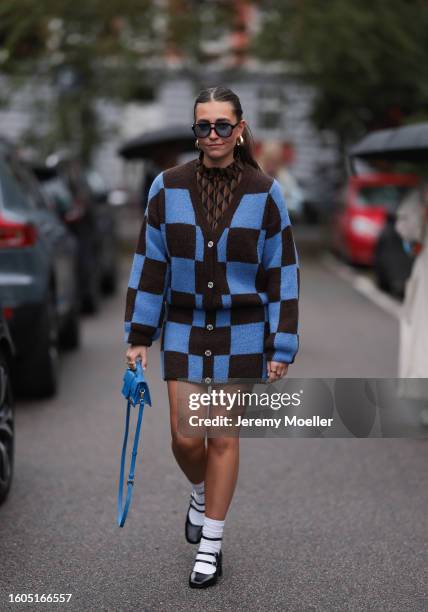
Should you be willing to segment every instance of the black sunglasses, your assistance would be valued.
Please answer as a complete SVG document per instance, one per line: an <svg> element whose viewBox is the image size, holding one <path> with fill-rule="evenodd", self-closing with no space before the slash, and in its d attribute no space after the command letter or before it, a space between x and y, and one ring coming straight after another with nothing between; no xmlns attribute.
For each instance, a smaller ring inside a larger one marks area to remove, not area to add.
<svg viewBox="0 0 428 612"><path fill-rule="evenodd" d="M192 130L197 138L204 138L208 137L213 126L215 132L219 137L224 138L231 136L233 130L239 123L239 121L233 125L227 121L219 120L214 123L211 123L207 121L202 121L198 123L194 123L192 126Z"/></svg>

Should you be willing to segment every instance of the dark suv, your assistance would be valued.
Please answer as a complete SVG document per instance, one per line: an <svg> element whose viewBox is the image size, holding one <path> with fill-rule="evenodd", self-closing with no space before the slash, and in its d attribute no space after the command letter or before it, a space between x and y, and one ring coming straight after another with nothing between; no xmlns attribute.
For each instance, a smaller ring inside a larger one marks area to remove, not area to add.
<svg viewBox="0 0 428 612"><path fill-rule="evenodd" d="M0 140L0 301L9 314L8 323L16 349L16 366L13 378L16 391L39 396L50 396L56 392L58 382L59 346L74 348L79 345L80 331L80 308L77 275L77 241L54 210L50 209L39 187L38 181L20 161L13 146Z"/></svg>

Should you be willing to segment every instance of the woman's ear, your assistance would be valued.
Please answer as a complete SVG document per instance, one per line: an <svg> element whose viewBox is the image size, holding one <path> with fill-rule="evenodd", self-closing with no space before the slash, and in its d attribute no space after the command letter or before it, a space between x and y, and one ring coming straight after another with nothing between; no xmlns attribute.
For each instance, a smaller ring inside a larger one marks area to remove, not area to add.
<svg viewBox="0 0 428 612"><path fill-rule="evenodd" d="M246 125L247 125L245 120L243 119L242 119L239 126L238 126L240 130L240 135L242 135L245 129Z"/></svg>

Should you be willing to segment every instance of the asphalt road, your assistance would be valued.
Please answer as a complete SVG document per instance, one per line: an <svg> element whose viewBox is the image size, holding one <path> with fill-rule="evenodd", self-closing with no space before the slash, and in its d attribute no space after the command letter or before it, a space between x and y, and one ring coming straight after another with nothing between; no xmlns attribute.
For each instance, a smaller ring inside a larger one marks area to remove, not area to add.
<svg viewBox="0 0 428 612"><path fill-rule="evenodd" d="M223 544L223 575L216 586L202 591L190 589L187 583L197 548L184 540L184 522L190 489L171 452L166 387L159 374L159 343L150 350L147 374L154 404L145 411L132 506L124 529L116 525L116 493L125 412L120 392L125 361L122 328L125 289L130 260L125 261L120 293L105 302L98 318L85 318L81 351L63 357L61 390L56 400L18 403L16 418L16 459L15 478L9 500L0 510L1 575L0 580L0 610L4 610L153 611L221 610L360 611L420 611L428 609L426 563L427 537L427 443L420 439L315 439L241 438L240 478L227 518ZM301 321L301 353L290 371L293 376L395 376L398 323L313 260L303 261ZM72 593L68 604L8 604L10 593Z"/></svg>

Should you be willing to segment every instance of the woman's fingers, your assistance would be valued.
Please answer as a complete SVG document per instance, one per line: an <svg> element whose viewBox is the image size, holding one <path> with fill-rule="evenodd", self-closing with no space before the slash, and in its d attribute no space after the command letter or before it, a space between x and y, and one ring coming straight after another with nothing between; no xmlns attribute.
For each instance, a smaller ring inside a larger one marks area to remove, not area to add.
<svg viewBox="0 0 428 612"><path fill-rule="evenodd" d="M280 362L268 361L267 363L267 367L269 379L269 382L283 378L287 374L288 368L288 364Z"/></svg>
<svg viewBox="0 0 428 612"><path fill-rule="evenodd" d="M147 365L147 349L145 346L140 353L142 365L143 369L146 369Z"/></svg>
<svg viewBox="0 0 428 612"><path fill-rule="evenodd" d="M147 366L147 346L130 346L126 352L126 358L128 366L135 370L137 360L141 360L141 364L144 370Z"/></svg>

